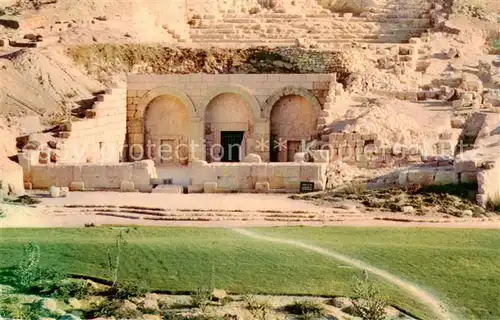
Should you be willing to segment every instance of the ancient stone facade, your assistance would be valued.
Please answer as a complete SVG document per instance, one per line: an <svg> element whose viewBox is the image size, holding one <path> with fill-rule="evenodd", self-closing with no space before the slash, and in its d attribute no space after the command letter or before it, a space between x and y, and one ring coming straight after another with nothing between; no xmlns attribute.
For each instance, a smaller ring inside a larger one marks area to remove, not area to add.
<svg viewBox="0 0 500 320"><path fill-rule="evenodd" d="M127 153L131 160L153 158L156 164L186 164L196 159L211 162L237 162L252 153L260 155L263 161L293 161L293 153L299 152L299 146L313 140L317 134L319 124L324 123L324 111L331 82L336 84L335 75L325 74L236 74L224 75L192 74L190 75L129 75L127 93ZM236 153L228 149L229 142L235 142L241 146ZM276 141L281 147L273 148Z"/></svg>

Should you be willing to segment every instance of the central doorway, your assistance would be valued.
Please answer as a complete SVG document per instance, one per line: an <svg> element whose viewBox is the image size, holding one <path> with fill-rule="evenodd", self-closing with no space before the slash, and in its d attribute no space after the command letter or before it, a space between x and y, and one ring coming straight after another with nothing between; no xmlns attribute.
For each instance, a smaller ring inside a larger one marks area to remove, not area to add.
<svg viewBox="0 0 500 320"><path fill-rule="evenodd" d="M240 162L240 152L242 145L244 135L244 131L222 131L221 134L222 157L220 161L223 162Z"/></svg>

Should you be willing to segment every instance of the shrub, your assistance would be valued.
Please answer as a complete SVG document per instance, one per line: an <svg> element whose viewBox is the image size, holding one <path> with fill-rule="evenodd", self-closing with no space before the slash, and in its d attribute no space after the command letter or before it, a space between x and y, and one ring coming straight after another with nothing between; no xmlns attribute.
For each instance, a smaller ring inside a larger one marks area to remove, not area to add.
<svg viewBox="0 0 500 320"><path fill-rule="evenodd" d="M54 297L64 300L68 300L70 298L74 298L81 299L85 298L91 294L91 289L89 285L82 280L70 280L72 281L59 282L54 284L52 293L50 294Z"/></svg>
<svg viewBox="0 0 500 320"><path fill-rule="evenodd" d="M251 296L245 296L244 299L247 305L246 307L255 318L261 320L265 320L272 309L272 307L268 301L261 300L257 300L255 297Z"/></svg>
<svg viewBox="0 0 500 320"><path fill-rule="evenodd" d="M135 297L144 297L148 290L142 283L120 283L122 284L117 284L116 287L115 297L123 300Z"/></svg>
<svg viewBox="0 0 500 320"><path fill-rule="evenodd" d="M366 183L360 182L351 182L347 184L346 184L344 188L343 189L344 193L348 194L352 194L359 195L365 192L367 187Z"/></svg>
<svg viewBox="0 0 500 320"><path fill-rule="evenodd" d="M17 266L14 270L13 275L16 286L22 289L26 289L32 286L35 281L39 280L41 273L39 264L40 256L40 250L39 246L29 243L24 249L23 255Z"/></svg>
<svg viewBox="0 0 500 320"><path fill-rule="evenodd" d="M114 317L118 311L118 310L121 306L121 302L117 300L107 300L107 299L101 301L97 303L92 303L87 313L86 318L112 317Z"/></svg>
<svg viewBox="0 0 500 320"><path fill-rule="evenodd" d="M326 310L324 306L320 303L315 301L309 300L305 300L303 301L297 301L292 304L285 307L285 311L289 312L289 313L301 316L303 320L304 319L310 320L313 319L318 319L326 314Z"/></svg>
<svg viewBox="0 0 500 320"><path fill-rule="evenodd" d="M191 306L199 308L203 310L209 305L213 297L212 290L205 288L200 288L191 294Z"/></svg>
<svg viewBox="0 0 500 320"><path fill-rule="evenodd" d="M368 274L365 270L362 277L355 278L354 293L357 299L353 299L353 305L355 314L365 320L381 320L385 319L385 308L386 304L384 300L380 298L380 291L368 277Z"/></svg>
<svg viewBox="0 0 500 320"><path fill-rule="evenodd" d="M17 304L14 305L10 304L0 305L0 316L3 317L15 319L32 320L38 320L42 318L46 318L51 316L51 313L43 308L41 302L41 300L30 303L26 303L21 305Z"/></svg>

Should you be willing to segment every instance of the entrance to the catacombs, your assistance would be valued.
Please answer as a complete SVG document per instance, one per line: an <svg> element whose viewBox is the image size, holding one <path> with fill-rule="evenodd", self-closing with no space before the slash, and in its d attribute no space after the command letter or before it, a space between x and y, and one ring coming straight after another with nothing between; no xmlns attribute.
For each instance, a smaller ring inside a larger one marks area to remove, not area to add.
<svg viewBox="0 0 500 320"><path fill-rule="evenodd" d="M223 162L238 162L241 160L240 158L244 133L243 131L222 131L221 134L222 157L220 161Z"/></svg>
<svg viewBox="0 0 500 320"><path fill-rule="evenodd" d="M270 126L271 140L270 157L271 161L288 162L294 161L294 156L296 152L300 152L301 144L307 142L315 132L318 114L312 103L302 96L296 95L287 95L278 100L272 108L271 113Z"/></svg>

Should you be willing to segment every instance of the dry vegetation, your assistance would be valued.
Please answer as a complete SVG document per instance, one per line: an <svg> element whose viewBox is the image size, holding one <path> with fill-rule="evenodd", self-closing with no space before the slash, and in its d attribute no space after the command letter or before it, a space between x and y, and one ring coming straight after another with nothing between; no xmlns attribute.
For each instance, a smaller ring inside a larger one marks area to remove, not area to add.
<svg viewBox="0 0 500 320"><path fill-rule="evenodd" d="M367 189L365 184L360 182L358 183L351 183L342 188L332 191L310 196L295 196L294 198L325 202L335 206L342 206L345 201L353 202L357 205L364 208L368 211L397 212L413 215L424 216L441 215L459 217L471 216L480 217L490 214L475 203L475 198L477 191L477 184L444 185L442 186L411 186L407 188L389 189ZM498 211L493 203L488 208L489 212Z"/></svg>

